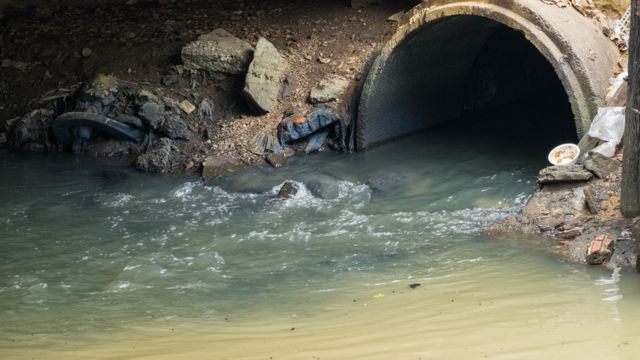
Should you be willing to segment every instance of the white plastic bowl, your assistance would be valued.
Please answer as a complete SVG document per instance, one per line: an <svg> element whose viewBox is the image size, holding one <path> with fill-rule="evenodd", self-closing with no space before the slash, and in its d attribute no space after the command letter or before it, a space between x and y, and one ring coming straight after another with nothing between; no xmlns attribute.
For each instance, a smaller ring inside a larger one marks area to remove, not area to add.
<svg viewBox="0 0 640 360"><path fill-rule="evenodd" d="M567 166L574 165L577 161L580 155L580 150L578 146L571 143L567 143L556 146L548 155L548 160L552 165L559 166Z"/></svg>

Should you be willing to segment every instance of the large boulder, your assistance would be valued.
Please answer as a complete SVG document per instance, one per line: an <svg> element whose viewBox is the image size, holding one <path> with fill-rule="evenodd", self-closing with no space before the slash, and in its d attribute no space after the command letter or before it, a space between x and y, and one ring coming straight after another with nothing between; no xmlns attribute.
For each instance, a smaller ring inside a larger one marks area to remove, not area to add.
<svg viewBox="0 0 640 360"><path fill-rule="evenodd" d="M247 71L253 55L254 49L250 44L234 36L225 30L220 28L201 36L197 40L186 45L182 50L182 59L185 67L194 70L204 70L214 72L219 72L238 75L243 74Z"/></svg>
<svg viewBox="0 0 640 360"><path fill-rule="evenodd" d="M274 45L264 38L260 38L256 46L253 60L250 65L246 76L244 88L242 94L250 107L259 114L263 114L272 110L277 104L283 90L288 66L285 58L279 54Z"/></svg>

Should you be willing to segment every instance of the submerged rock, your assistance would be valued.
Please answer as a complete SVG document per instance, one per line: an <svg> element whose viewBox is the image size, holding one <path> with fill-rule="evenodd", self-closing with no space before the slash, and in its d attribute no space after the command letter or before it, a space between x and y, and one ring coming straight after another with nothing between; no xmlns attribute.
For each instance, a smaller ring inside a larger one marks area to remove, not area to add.
<svg viewBox="0 0 640 360"><path fill-rule="evenodd" d="M264 38L261 37L258 41L253 60L249 66L245 81L245 85L242 94L250 107L259 114L270 112L277 104L282 93L288 67L287 63L284 57L280 55L274 45Z"/></svg>
<svg viewBox="0 0 640 360"><path fill-rule="evenodd" d="M298 185L293 182L289 181L288 181L283 184L277 195L280 198L290 198L295 196L299 190Z"/></svg>
<svg viewBox="0 0 640 360"><path fill-rule="evenodd" d="M201 36L197 40L186 45L182 50L182 59L185 67L194 70L204 70L214 72L219 72L238 75L246 72L251 61L254 51L253 47L248 43L234 36L225 30L220 28Z"/></svg>
<svg viewBox="0 0 640 360"><path fill-rule="evenodd" d="M207 158L203 163L202 173L202 177L205 183L208 184L218 177L226 173L233 172L245 166L236 160L225 157L214 155Z"/></svg>
<svg viewBox="0 0 640 360"><path fill-rule="evenodd" d="M330 200L338 198L340 193L340 188L336 180L321 176L320 176L315 179L310 180L307 182L305 184L313 196L323 199Z"/></svg>

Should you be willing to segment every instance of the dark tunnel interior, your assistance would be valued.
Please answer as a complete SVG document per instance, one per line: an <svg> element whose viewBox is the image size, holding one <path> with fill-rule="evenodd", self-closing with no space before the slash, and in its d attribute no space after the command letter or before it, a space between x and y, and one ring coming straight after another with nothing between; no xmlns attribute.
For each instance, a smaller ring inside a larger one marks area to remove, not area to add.
<svg viewBox="0 0 640 360"><path fill-rule="evenodd" d="M395 49L376 82L367 103L366 113L361 114L360 123L367 122L359 140L359 147L366 147L421 130L442 131L443 136L468 135L485 137L489 141L498 141L511 148L542 153L560 142L577 142L575 122L567 94L551 64L521 33L487 18L466 15L445 18L426 25L411 35Z"/></svg>

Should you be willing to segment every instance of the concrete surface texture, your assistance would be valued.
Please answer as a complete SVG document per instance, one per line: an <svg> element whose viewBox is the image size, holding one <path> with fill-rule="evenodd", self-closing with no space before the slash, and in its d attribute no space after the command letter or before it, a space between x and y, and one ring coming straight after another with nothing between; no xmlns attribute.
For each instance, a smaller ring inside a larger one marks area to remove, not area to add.
<svg viewBox="0 0 640 360"><path fill-rule="evenodd" d="M539 0L427 0L410 10L397 30L380 48L364 81L358 114L356 146L361 150L402 135L460 117L468 105L470 80L479 60L496 39L495 33L506 29L521 34L549 63L565 90L575 119L575 129L579 137L584 133L604 99L609 79L615 70L620 54L616 47L591 20L570 7L562 8L546 4ZM513 91L502 91L508 101ZM524 83L519 86L526 89L530 84ZM511 83L510 90L519 88ZM535 72L530 81L535 82Z"/></svg>

